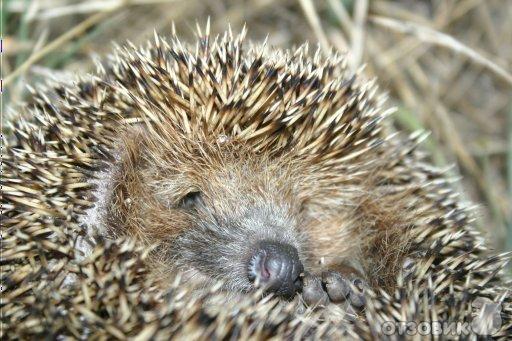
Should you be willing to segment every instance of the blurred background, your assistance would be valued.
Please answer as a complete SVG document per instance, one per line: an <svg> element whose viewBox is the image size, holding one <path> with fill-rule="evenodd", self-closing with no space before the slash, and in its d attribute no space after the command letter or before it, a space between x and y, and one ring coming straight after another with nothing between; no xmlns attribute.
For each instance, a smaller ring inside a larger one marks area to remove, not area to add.
<svg viewBox="0 0 512 341"><path fill-rule="evenodd" d="M173 21L178 33L185 40L194 41L196 21L203 27L210 16L212 34L222 32L230 23L234 31L239 31L246 23L250 39L263 40L268 35L269 44L283 47L292 47L307 41L312 45L349 52L349 63L354 69L364 64L369 77L376 76L382 89L390 93L388 105L399 108L390 123L403 131L422 129L433 132L424 146L430 153L435 164L442 167L453 165L449 173L462 179L457 185L465 200L478 204L475 224L486 236L491 247L499 251L512 249L512 0L397 0L393 1L341 0L247 0L243 1L203 0L31 0L4 0L2 21L3 33L3 120L13 118L15 105L27 97L26 85L50 79L68 79L73 75L94 70L93 58L108 54L114 42L122 43L128 40L136 44L142 43L156 32L170 34Z"/></svg>

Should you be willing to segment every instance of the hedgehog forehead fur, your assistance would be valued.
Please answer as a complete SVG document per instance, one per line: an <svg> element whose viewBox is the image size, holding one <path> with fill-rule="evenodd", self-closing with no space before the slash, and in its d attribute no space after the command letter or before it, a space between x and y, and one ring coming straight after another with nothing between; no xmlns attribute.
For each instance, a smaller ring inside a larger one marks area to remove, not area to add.
<svg viewBox="0 0 512 341"><path fill-rule="evenodd" d="M456 323L471 321L473 298L484 297L502 305L500 329L492 336L506 340L512 332L510 285L501 274L509 255L489 255L479 234L471 227L471 210L460 202L444 172L431 166L416 146L426 135L420 132L406 136L389 134L381 122L391 111L383 109L384 96L378 96L375 82L347 69L345 57L335 53L310 55L306 45L290 52L270 48L265 43L246 48L244 32L236 37L229 31L217 39L200 33L197 46L188 46L174 37L168 40L157 36L146 47L120 46L111 58L98 65L98 73L69 84L52 84L34 89L33 104L22 107L26 118L17 120L3 158L2 197L3 218L2 269L3 296L0 337L39 338L236 339L339 339L340 335L362 339L402 339L403 335L384 335L383 323L434 321ZM249 234L273 233L297 247L307 263L336 253L363 249L368 238L381 241L369 250L381 258L368 266L381 274L375 288L369 291L365 309L356 320L339 322L333 309L301 313L295 304L254 293L243 293L249 284L236 275L243 270L231 261L228 277L215 275L226 272L220 262L204 263L220 254L232 260L233 249L241 255L253 241ZM175 271L166 265L172 264L186 272L171 281L159 280ZM353 228L364 224L375 227L375 233L366 234ZM332 244L332 239L321 239L326 230L345 243ZM213 232L219 244L215 250L207 247ZM206 290L197 292L189 279L197 279ZM327 251L322 255L308 245L312 241ZM309 223L309 236L300 229ZM101 232L98 238L89 238L95 230ZM236 291L218 290L223 285Z"/></svg>

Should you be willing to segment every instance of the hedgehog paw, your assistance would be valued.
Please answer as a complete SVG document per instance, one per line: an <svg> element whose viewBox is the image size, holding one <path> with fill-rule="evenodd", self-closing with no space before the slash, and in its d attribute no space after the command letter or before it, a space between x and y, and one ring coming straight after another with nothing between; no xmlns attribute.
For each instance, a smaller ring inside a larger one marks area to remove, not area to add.
<svg viewBox="0 0 512 341"><path fill-rule="evenodd" d="M316 276L310 273L306 273L303 280L303 284L302 295L305 302L308 306L312 307L321 306L325 306L329 303L330 299L326 291L321 277Z"/></svg>
<svg viewBox="0 0 512 341"><path fill-rule="evenodd" d="M331 270L323 272L320 277L309 273L305 274L303 285L303 299L308 306L325 306L329 303L334 303L336 304L348 302L352 308L362 308L365 304L365 292L368 285L361 277L354 273L344 274Z"/></svg>

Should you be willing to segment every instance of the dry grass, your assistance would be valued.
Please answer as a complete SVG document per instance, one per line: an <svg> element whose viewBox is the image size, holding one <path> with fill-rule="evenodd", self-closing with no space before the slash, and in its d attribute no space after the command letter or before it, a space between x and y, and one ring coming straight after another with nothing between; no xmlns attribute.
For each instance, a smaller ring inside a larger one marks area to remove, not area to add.
<svg viewBox="0 0 512 341"><path fill-rule="evenodd" d="M4 0L3 26L4 30L4 62L2 71L4 82L4 113L9 116L12 104L21 101L26 94L25 84L33 84L45 78L66 78L70 74L94 69L91 56L108 54L113 41L121 42L128 39L137 44L151 36L155 30L164 34L170 32L172 20L183 37L192 38L196 21L202 23L211 18L213 32L221 32L229 23L237 31L247 22L251 39L262 40L268 34L270 44L288 47L299 44L306 40L327 49L350 51L350 66L356 68L365 63L370 76L377 76L382 88L390 92L390 104L399 108L393 122L399 129L410 130L423 129L433 131L426 144L434 162L440 166L455 165L450 172L463 179L460 185L466 198L481 204L477 223L497 250L512 250L512 70L512 3L508 0L418 0L414 1L358 0L248 0L244 1L198 0L107 0L100 1L43 0Z"/></svg>

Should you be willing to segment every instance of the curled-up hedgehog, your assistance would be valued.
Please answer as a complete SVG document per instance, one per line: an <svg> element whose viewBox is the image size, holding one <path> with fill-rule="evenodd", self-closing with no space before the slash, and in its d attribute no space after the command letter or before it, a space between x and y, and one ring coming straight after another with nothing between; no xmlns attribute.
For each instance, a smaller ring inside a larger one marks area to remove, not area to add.
<svg viewBox="0 0 512 341"><path fill-rule="evenodd" d="M343 54L309 53L306 45L292 51L244 43L245 32L235 37L229 30L221 39L201 34L195 46L157 36L144 47L120 47L111 58L99 63L97 73L64 85L34 86L32 103L22 107L25 119L15 121L5 154L2 201L4 234L2 264L5 287L2 319L3 335L23 337L44 336L84 338L227 338L335 338L343 335L365 339L400 338L407 334L401 323L469 323L476 320L472 306L485 311L489 301L501 308L488 323L451 336L464 338L485 335L506 338L512 330L509 285L501 274L508 255L488 255L479 234L471 227L471 211L462 203L441 170L435 169L417 147L426 134L392 134L382 122L390 113L374 82L347 68ZM343 311L340 320L332 315Z"/></svg>

